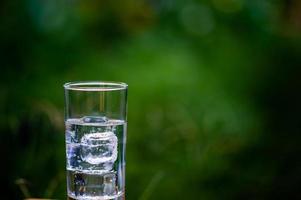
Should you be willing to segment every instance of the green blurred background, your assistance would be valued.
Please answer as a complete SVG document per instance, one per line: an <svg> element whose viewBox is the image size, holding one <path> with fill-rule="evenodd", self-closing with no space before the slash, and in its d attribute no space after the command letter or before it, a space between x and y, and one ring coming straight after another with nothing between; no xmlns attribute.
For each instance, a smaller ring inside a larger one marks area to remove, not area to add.
<svg viewBox="0 0 301 200"><path fill-rule="evenodd" d="M102 80L127 82L129 87L126 187L127 200L172 199L231 200L301 199L300 189L301 181L300 115L301 111L301 2L297 0L150 0L146 1L61 0L2 0L0 4L0 64L1 68L0 101L0 139L2 180L1 187L1 199L22 199L26 196L66 199L63 103L63 83L80 80Z"/></svg>

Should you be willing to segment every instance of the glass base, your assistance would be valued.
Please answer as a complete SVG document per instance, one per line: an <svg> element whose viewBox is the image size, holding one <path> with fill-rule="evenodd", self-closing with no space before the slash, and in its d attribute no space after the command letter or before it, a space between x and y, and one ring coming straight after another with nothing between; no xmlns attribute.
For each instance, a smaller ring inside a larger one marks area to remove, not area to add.
<svg viewBox="0 0 301 200"><path fill-rule="evenodd" d="M121 195L121 196L111 199L109 199L98 197L100 198L94 197L93 200L125 200L125 195ZM76 199L68 196L67 199L68 200L82 200L82 198L78 198Z"/></svg>

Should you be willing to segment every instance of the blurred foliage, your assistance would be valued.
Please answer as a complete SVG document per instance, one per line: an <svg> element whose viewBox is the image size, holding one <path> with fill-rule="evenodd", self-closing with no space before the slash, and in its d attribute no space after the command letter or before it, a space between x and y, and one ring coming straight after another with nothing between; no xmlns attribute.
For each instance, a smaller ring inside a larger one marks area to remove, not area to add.
<svg viewBox="0 0 301 200"><path fill-rule="evenodd" d="M21 190L28 196L65 199L65 156L63 114L63 83L78 80L101 80L122 81L129 84L129 99L126 186L127 199L201 199L205 200L236 199L300 199L301 169L300 129L301 47L301 3L297 0L190 0L186 1L170 0L127 1L31 0L22 1L5 0L0 2L0 62L1 66L0 127L0 141L3 158L1 164L2 176L1 199L20 199L24 197Z"/></svg>

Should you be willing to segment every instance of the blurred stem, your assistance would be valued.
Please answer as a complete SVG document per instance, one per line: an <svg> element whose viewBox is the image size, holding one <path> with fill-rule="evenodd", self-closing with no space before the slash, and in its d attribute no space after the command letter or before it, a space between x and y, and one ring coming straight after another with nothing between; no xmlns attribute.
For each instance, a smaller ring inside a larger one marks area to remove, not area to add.
<svg viewBox="0 0 301 200"><path fill-rule="evenodd" d="M104 97L105 93L104 92L100 92L99 106L99 110L100 112L104 112L105 108L104 109L105 105L105 95Z"/></svg>
<svg viewBox="0 0 301 200"><path fill-rule="evenodd" d="M51 198L54 192L63 176L62 173L60 173L54 177L50 182L45 192L45 198Z"/></svg>
<svg viewBox="0 0 301 200"><path fill-rule="evenodd" d="M29 191L27 187L27 183L26 185L27 181L26 180L21 178L22 179L17 179L15 182L19 187L21 191L25 198L30 198L31 196Z"/></svg>
<svg viewBox="0 0 301 200"><path fill-rule="evenodd" d="M145 200L149 199L151 195L159 181L163 178L164 172L162 171L160 171L156 173L153 177L144 191L139 199L140 200Z"/></svg>

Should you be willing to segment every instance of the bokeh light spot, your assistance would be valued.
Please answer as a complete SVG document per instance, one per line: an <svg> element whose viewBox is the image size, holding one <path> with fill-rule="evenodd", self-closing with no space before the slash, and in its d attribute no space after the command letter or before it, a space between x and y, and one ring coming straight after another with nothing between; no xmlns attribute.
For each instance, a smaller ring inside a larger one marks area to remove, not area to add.
<svg viewBox="0 0 301 200"><path fill-rule="evenodd" d="M180 19L185 29L190 33L201 36L206 35L211 32L214 28L215 24L212 12L208 6L202 5L191 4L186 6L185 6L180 14Z"/></svg>

